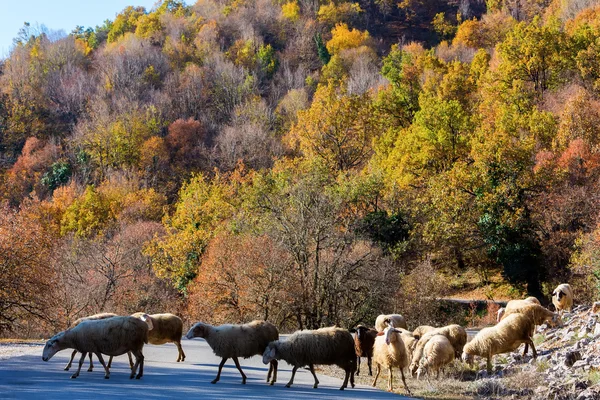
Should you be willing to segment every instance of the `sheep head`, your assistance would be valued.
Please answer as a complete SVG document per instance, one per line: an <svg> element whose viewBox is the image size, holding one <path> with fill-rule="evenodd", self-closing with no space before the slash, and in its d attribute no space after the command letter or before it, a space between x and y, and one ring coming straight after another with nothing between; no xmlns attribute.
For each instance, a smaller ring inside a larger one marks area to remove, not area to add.
<svg viewBox="0 0 600 400"><path fill-rule="evenodd" d="M386 344L389 345L392 343L396 342L398 338L397 334L401 333L401 331L397 329L390 326L384 331Z"/></svg>
<svg viewBox="0 0 600 400"><path fill-rule="evenodd" d="M143 321L148 325L148 329L149 331L153 329L154 327L152 319L148 314L144 314L139 318Z"/></svg>
<svg viewBox="0 0 600 400"><path fill-rule="evenodd" d="M462 361L469 364L469 366L472 366L474 361L474 356L464 351L463 350L462 357Z"/></svg>
<svg viewBox="0 0 600 400"><path fill-rule="evenodd" d="M66 347L62 341L65 332L60 332L47 341L45 346L43 350L42 359L44 361L49 361L57 352L66 348Z"/></svg>
<svg viewBox="0 0 600 400"><path fill-rule="evenodd" d="M263 354L263 362L265 365L269 363L273 360L277 360L277 354L276 347L269 344L265 349L265 350Z"/></svg>
<svg viewBox="0 0 600 400"><path fill-rule="evenodd" d="M206 326L202 323L198 322L190 328L190 329L186 335L187 340L188 339L192 339L196 337L205 338L206 336L207 330Z"/></svg>
<svg viewBox="0 0 600 400"><path fill-rule="evenodd" d="M362 325L360 325L355 328L355 329L357 337L360 341L362 339L367 331L370 329Z"/></svg>

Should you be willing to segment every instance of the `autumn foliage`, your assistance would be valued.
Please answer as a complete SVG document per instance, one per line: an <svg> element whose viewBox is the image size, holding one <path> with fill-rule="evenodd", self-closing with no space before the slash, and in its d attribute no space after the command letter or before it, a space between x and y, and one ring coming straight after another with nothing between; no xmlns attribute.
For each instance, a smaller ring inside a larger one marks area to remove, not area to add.
<svg viewBox="0 0 600 400"><path fill-rule="evenodd" d="M555 283L572 279L592 297L600 297L599 229L600 133L600 13L598 7L584 1L428 1L320 2L253 0L187 2L164 0L151 9L129 6L98 27L76 27L66 36L25 23L0 69L0 334L34 336L65 327L77 317L97 312L169 311L215 323L269 319L286 329L369 323L379 312L398 311L416 322L444 323L444 314L425 322L423 310L436 315L436 302L414 303L414 298L443 296L461 288L460 275L478 276L477 286L493 291L491 277L501 277L512 292L547 297Z"/></svg>

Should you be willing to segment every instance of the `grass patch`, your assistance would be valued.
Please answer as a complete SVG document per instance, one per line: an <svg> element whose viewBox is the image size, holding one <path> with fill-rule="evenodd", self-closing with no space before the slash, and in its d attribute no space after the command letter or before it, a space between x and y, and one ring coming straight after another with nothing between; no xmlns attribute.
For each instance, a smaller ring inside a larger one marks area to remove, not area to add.
<svg viewBox="0 0 600 400"><path fill-rule="evenodd" d="M547 360L541 360L536 362L536 368L537 372L543 372L549 369L551 366L550 362Z"/></svg>
<svg viewBox="0 0 600 400"><path fill-rule="evenodd" d="M590 370L587 374L586 379L590 382L590 386L592 386L600 383L600 371L596 370Z"/></svg>
<svg viewBox="0 0 600 400"><path fill-rule="evenodd" d="M534 344L536 347L540 345L546 340L546 336L543 334L536 334L535 336L534 334L533 340Z"/></svg>

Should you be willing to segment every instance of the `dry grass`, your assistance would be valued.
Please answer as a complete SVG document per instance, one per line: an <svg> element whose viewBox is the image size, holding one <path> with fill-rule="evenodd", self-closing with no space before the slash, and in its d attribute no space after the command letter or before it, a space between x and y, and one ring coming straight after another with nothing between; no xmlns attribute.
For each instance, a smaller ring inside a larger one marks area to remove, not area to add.
<svg viewBox="0 0 600 400"><path fill-rule="evenodd" d="M408 386L411 391L412 396L429 400L455 400L478 399L489 399L491 395L496 399L511 399L516 395L520 398L526 398L526 394L530 393L539 385L539 374L534 371L514 373L507 377L500 379L481 379L475 380L476 370L472 369L456 360L452 365L448 366L446 372L439 380L422 378L418 380L405 374ZM319 373L343 379L344 371L335 366L320 366L315 370ZM368 367L361 369L361 375L354 378L357 384L371 386L374 377L368 375ZM396 368L394 372L394 393L406 395L399 372ZM377 387L382 390L387 390L388 380L388 372L382 370L378 382ZM375 366L373 372L375 375Z"/></svg>
<svg viewBox="0 0 600 400"><path fill-rule="evenodd" d="M45 343L45 341L40 339L24 339L4 338L0 338L0 343L20 344L41 343Z"/></svg>

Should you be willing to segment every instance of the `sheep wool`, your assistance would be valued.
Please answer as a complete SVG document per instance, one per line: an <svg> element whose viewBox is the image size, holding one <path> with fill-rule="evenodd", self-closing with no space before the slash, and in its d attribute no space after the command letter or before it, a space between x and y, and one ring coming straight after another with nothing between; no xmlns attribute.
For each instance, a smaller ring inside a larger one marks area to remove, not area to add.
<svg viewBox="0 0 600 400"><path fill-rule="evenodd" d="M315 382L313 387L317 389L319 382L314 371L314 365L336 365L345 370L345 378L340 390L347 388L349 378L351 384L354 388L354 373L356 369L356 358L353 338L348 330L335 327L329 327L316 330L308 330L298 331L289 336L286 340L279 340L269 343L263 354L263 363L267 363L273 360L283 360L293 366L292 375L286 387L290 387L293 383L296 371L300 367L308 365Z"/></svg>
<svg viewBox="0 0 600 400"><path fill-rule="evenodd" d="M446 337L442 335L434 335L427 343L424 348L423 354L423 358L421 359L421 363L417 371L417 379L419 379L422 374L427 373L429 376L436 372L436 379L439 378L439 373L445 366L453 361L455 357L455 353L454 348Z"/></svg>
<svg viewBox="0 0 600 400"><path fill-rule="evenodd" d="M552 302L556 308L556 310L560 312L565 311L571 311L573 306L573 290L569 284L559 284L553 292L552 297Z"/></svg>
<svg viewBox="0 0 600 400"><path fill-rule="evenodd" d="M388 390L393 391L393 368L399 368L405 389L409 395L411 393L406 383L404 369L409 365L409 361L406 347L402 339L402 332L396 328L388 327L384 332L379 334L375 340L373 361L377 364L377 371L372 386L375 388L382 366L389 370Z"/></svg>
<svg viewBox="0 0 600 400"><path fill-rule="evenodd" d="M204 338L217 356L222 357L217 376L211 383L219 382L222 369L228 358L232 358L237 368L242 376L242 384L246 384L246 377L239 364L238 357L248 358L253 356L262 354L269 343L279 339L279 333L276 327L267 321L256 320L247 324L239 325L227 325L213 326L205 323L199 322L192 326L186 335L187 340L196 337ZM267 378L268 383L273 371L273 379L270 384L275 384L277 373L277 361L275 360L270 366Z"/></svg>
<svg viewBox="0 0 600 400"><path fill-rule="evenodd" d="M530 304L517 309L510 310L505 314L508 315L515 313L523 314L529 317L534 323L534 325L541 325L547 322L550 326L558 326L562 324L562 323L558 314L551 311L540 305L536 304Z"/></svg>
<svg viewBox="0 0 600 400"><path fill-rule="evenodd" d="M178 350L178 357L176 362L183 362L185 359L185 353L184 353L181 345L181 341L183 329L183 321L177 316L170 313L148 315L152 325L152 328L149 332L148 340L150 344L156 345L160 345L171 342L175 344ZM132 316L147 321L144 317L145 313L139 312L132 314Z"/></svg>
<svg viewBox="0 0 600 400"><path fill-rule="evenodd" d="M427 325L421 325L423 326L419 326L413 331L413 335L417 340L427 333L436 329L435 327Z"/></svg>
<svg viewBox="0 0 600 400"><path fill-rule="evenodd" d="M359 375L360 371L361 357L367 357L368 366L369 370L369 376L372 376L372 365L373 347L375 339L377 335L377 331L374 329L368 328L362 325L358 325L354 330L356 332L354 338L355 347L355 351L357 359L357 366L356 375Z"/></svg>
<svg viewBox="0 0 600 400"><path fill-rule="evenodd" d="M70 327L74 327L78 325L82 322L88 320L94 320L110 318L117 316L117 314L111 313L100 313L89 316L80 318L76 320L72 323ZM74 350L68 363L63 370L68 371L72 365L73 360L77 353L77 350ZM87 371L92 373L93 369L92 353L89 353L89 361L90 365ZM129 361L132 368L133 364L130 353L128 353ZM111 356L108 363L108 369L111 366L113 357Z"/></svg>
<svg viewBox="0 0 600 400"><path fill-rule="evenodd" d="M492 358L494 355L513 351L519 347L522 343L526 343L524 354L525 355L529 345L532 349L533 357L537 358L537 353L531 337L534 327L534 323L532 319L523 314L515 313L504 317L501 322L495 326L483 329L468 343L464 347L462 357L464 361L472 363L474 356L487 357L487 369L491 374L492 366Z"/></svg>
<svg viewBox="0 0 600 400"><path fill-rule="evenodd" d="M435 335L442 335L446 337L452 345L454 349L456 358L460 358L464 346L467 340L467 333L465 329L459 325L455 324L431 330L421 337L416 345L412 355L412 360L408 371L414 376L416 373L423 354L424 348L428 341Z"/></svg>
<svg viewBox="0 0 600 400"><path fill-rule="evenodd" d="M148 325L139 319L132 317L114 317L105 319L84 321L72 328L59 333L49 340L44 347L42 359L47 362L59 351L68 348L72 348L82 353L79 363L79 368L72 378L76 378L79 374L87 352L95 354L105 369L105 378L108 379L110 375L109 369L104 362L102 355L117 356L131 351L136 359L130 377L134 378L138 365L140 369L136 379L143 377L144 357L142 353L143 344L148 343Z"/></svg>
<svg viewBox="0 0 600 400"><path fill-rule="evenodd" d="M405 319L402 315L398 314L390 314L386 315L382 314L377 317L375 323L375 328L378 332L382 332L391 324L392 327L399 328L407 329L407 325Z"/></svg>

